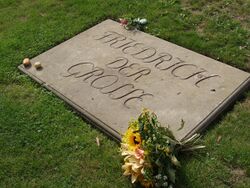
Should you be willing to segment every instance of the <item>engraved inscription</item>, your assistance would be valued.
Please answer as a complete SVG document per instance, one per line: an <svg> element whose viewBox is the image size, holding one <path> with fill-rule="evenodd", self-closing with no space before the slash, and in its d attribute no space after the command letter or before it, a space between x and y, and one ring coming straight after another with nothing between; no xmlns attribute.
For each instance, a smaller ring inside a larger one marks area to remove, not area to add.
<svg viewBox="0 0 250 188"><path fill-rule="evenodd" d="M98 90L103 94L108 96L111 100L121 100L126 108L130 108L129 103L136 100L143 102L144 97L153 97L153 94L146 92L142 89L135 88L134 84L130 83L126 84L119 82L119 76L114 74L106 74L104 69L100 67L95 66L92 62L87 61L83 62L77 63L71 66L66 70L66 74L61 75L66 78L69 77L73 77L77 79L81 79L84 83L85 82L89 83L89 86ZM124 58L118 58L114 61L106 64L106 66L113 69L117 69L118 73L123 76L127 77L136 76L134 80L135 81L142 77L143 75L147 75L151 72L145 72L148 74L143 74L141 70L146 70L145 69L134 71L134 73L125 72L124 69L133 69L134 64L129 64L128 59Z"/></svg>
<svg viewBox="0 0 250 188"><path fill-rule="evenodd" d="M99 41L104 44L108 44L112 48L121 50L124 54L129 55L135 59L140 60L144 64L152 64L154 68L160 71L164 71L168 72L172 76L184 81L193 79L192 80L193 85L199 88L205 81L209 82L213 82L217 79L221 78L221 76L217 74L213 74L208 72L207 70L192 63L189 63L178 57L174 57L174 56L167 52L159 52L153 47L148 46L142 42L138 42L135 40L113 31L108 31L103 33L103 34L99 36L95 36L94 39ZM151 70L147 68L143 68L132 74L128 74L121 71L125 69L127 70L131 69L135 69L138 64L132 64L128 65L126 58L121 58L111 63L107 66L115 69L119 69L120 73L128 77L135 76L135 80L137 80L143 76L150 74Z"/></svg>
<svg viewBox="0 0 250 188"><path fill-rule="evenodd" d="M107 64L106 66L109 68L118 70L119 73L127 77L134 77L134 81L136 81L143 76L149 75L151 71L149 68L145 67L141 67L139 64L135 63L129 63L128 59L123 57L120 57L115 60Z"/></svg>

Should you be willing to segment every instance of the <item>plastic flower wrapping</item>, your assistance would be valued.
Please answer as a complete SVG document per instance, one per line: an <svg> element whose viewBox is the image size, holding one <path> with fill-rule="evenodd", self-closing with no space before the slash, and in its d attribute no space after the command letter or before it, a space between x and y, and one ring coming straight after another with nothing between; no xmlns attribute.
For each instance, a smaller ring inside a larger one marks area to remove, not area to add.
<svg viewBox="0 0 250 188"><path fill-rule="evenodd" d="M122 138L121 149L121 154L124 158L124 163L122 167L125 176L130 176L132 184L139 184L144 187L174 187L176 179L176 170L180 167L180 163L176 157L179 152L184 151L191 151L197 149L203 148L205 146L196 146L194 145L199 138L198 134L193 135L192 137L182 142L177 141L172 134L167 128L161 127L156 115L148 110L144 109L137 119L129 122L129 126Z"/></svg>

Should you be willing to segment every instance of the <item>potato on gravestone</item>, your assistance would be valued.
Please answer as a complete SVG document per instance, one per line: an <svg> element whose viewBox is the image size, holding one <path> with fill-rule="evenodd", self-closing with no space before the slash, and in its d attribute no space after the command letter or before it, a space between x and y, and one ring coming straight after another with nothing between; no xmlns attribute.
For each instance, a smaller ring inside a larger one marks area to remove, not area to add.
<svg viewBox="0 0 250 188"><path fill-rule="evenodd" d="M41 69L42 67L41 63L40 62L36 62L35 61L34 66L36 69Z"/></svg>
<svg viewBox="0 0 250 188"><path fill-rule="evenodd" d="M23 61L23 63L22 63L24 67L27 67L31 65L30 59L28 58L24 58Z"/></svg>
<svg viewBox="0 0 250 188"><path fill-rule="evenodd" d="M21 70L66 101L78 111L89 121L102 129L106 133L119 141L121 133L127 131L128 121L133 117L137 117L140 113L142 108L145 107L155 112L162 126L168 126L178 140L190 136L208 125L245 90L250 86L249 74L225 64L174 44L140 31L133 32L127 30L117 22L110 20L106 20L32 59L32 62L43 62L43 71L36 71L36 69L25 69L23 65L18 66Z"/></svg>

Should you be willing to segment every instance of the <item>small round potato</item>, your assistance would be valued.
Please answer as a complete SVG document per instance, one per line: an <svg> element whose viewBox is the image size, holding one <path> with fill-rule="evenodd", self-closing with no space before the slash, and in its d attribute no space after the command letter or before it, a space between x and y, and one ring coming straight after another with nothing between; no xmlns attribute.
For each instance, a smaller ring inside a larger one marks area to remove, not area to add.
<svg viewBox="0 0 250 188"><path fill-rule="evenodd" d="M40 62L36 62L35 61L34 66L36 69L41 69L42 67L41 63Z"/></svg>
<svg viewBox="0 0 250 188"><path fill-rule="evenodd" d="M25 58L23 61L23 65L26 67L30 66L31 64L30 59L29 58Z"/></svg>

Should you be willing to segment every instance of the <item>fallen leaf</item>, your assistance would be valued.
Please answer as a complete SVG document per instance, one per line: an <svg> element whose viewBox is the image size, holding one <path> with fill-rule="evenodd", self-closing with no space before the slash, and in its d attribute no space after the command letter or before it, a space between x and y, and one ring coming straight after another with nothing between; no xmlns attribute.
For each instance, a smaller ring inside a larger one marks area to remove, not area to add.
<svg viewBox="0 0 250 188"><path fill-rule="evenodd" d="M222 137L220 134L217 138L216 142L219 143L221 141Z"/></svg>
<svg viewBox="0 0 250 188"><path fill-rule="evenodd" d="M96 141L98 148L100 145L100 141L98 137L96 137Z"/></svg>

